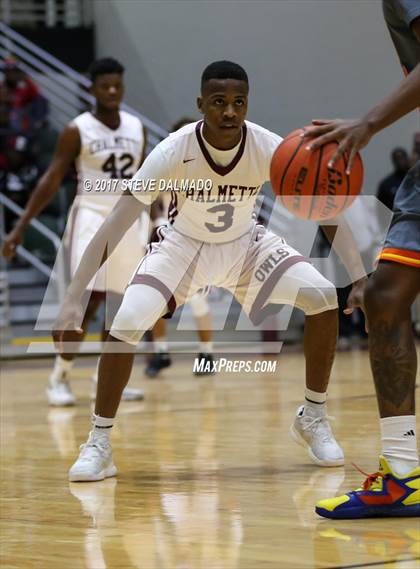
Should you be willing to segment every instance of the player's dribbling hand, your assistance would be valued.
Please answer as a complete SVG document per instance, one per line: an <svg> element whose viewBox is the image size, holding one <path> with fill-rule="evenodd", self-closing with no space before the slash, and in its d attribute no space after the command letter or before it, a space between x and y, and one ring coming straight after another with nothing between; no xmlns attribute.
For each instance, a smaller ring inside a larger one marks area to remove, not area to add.
<svg viewBox="0 0 420 569"><path fill-rule="evenodd" d="M360 308L363 312L365 316L365 331L368 332L367 322L366 315L364 307L364 293L367 281L367 277L365 277L355 282L354 282L351 290L348 296L347 301L347 308L343 310L343 313L347 315L351 315L355 309Z"/></svg>
<svg viewBox="0 0 420 569"><path fill-rule="evenodd" d="M328 164L329 167L333 167L334 163L345 154L349 157L348 158L346 173L349 174L352 168L354 160L358 151L365 147L374 133L373 133L369 123L361 119L316 119L312 121L312 126L305 127L303 137L313 139L308 142L308 149L314 150L327 143L333 141L338 141L339 144L335 153Z"/></svg>
<svg viewBox="0 0 420 569"><path fill-rule="evenodd" d="M65 331L73 331L81 335L83 331L80 325L83 319L83 312L81 304L68 294L65 298L62 306L56 320L53 325L52 334L55 345L60 354L64 352L63 338Z"/></svg>
<svg viewBox="0 0 420 569"><path fill-rule="evenodd" d="M18 228L14 228L10 233L6 235L2 248L2 254L5 258L9 260L15 256L17 247L22 243L22 233Z"/></svg>

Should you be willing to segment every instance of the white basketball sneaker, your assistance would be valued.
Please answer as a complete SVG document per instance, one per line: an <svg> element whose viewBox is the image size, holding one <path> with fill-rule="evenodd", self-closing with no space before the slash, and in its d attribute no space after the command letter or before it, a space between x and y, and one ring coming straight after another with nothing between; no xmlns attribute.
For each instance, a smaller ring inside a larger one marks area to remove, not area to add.
<svg viewBox="0 0 420 569"><path fill-rule="evenodd" d="M329 467L340 466L344 465L344 455L332 432L329 422L330 417L323 415L318 416L311 407L303 405L298 408L296 417L290 429L291 436L295 442L307 448L309 456L314 463L320 466Z"/></svg>
<svg viewBox="0 0 420 569"><path fill-rule="evenodd" d="M77 400L71 390L70 385L66 380L56 381L50 381L46 391L48 401L50 406L73 406Z"/></svg>
<svg viewBox="0 0 420 569"><path fill-rule="evenodd" d="M117 475L117 470L112 459L112 449L107 434L100 433L97 429L93 429L90 433L87 442L80 446L80 453L78 458L69 471L69 481L75 482L88 481L96 481Z"/></svg>
<svg viewBox="0 0 420 569"><path fill-rule="evenodd" d="M121 400L124 401L139 401L144 399L144 394L143 390L126 386L123 390ZM96 375L91 376L91 382L92 386L91 391L91 400L96 400L96 394L97 384L98 380Z"/></svg>

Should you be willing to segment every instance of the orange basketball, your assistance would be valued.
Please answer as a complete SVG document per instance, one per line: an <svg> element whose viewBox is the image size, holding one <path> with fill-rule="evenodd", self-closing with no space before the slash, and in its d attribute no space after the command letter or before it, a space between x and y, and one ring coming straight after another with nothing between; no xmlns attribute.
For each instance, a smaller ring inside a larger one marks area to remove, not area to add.
<svg viewBox="0 0 420 569"><path fill-rule="evenodd" d="M350 206L354 199L361 191L363 179L363 165L359 152L355 158L350 175L346 175L347 157L341 157L332 168L328 168L327 164L338 146L337 142L328 143L313 151L306 148L310 143L310 139L300 137L305 129L297 129L289 134L277 148L272 159L270 171L270 177L274 193L280 197L281 202L291 213L300 218L319 221L333 218Z"/></svg>

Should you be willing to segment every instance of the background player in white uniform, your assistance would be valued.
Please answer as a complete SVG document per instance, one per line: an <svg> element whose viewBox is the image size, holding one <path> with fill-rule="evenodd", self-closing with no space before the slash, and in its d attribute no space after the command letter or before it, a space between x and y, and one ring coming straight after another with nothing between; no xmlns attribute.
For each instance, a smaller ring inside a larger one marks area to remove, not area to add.
<svg viewBox="0 0 420 569"><path fill-rule="evenodd" d="M251 216L261 184L268 180L271 157L282 138L255 124L245 121L249 88L247 74L238 64L223 61L210 64L203 73L198 106L205 120L183 128L160 143L147 158L133 180L132 194L122 198L89 245L73 281L56 325L55 339L60 342L64 336L60 331L80 323L80 298L85 286L104 257L110 238L114 243L123 235L146 205L158 197L159 191L150 191L150 183L180 184L184 180L189 180L187 191L173 192L172 226L161 232L161 240L141 262L111 328L99 366L99 378L93 429L69 475L72 481L98 480L115 474L109 435L119 403L121 393L130 375L135 347L144 330L148 330L161 315L172 311L187 300L199 289L209 284L231 290L252 321L257 323L284 304L296 305L306 313L304 348L306 363L306 403L299 408L292 430L295 439L308 445L309 454L315 463L324 466L338 466L344 463L343 454L331 431L326 414L326 392L335 351L337 332L337 301L335 288L304 258L281 238L255 223ZM210 179L210 186L200 190L200 179ZM135 191L137 183L146 187L148 191Z"/></svg>
<svg viewBox="0 0 420 569"><path fill-rule="evenodd" d="M132 177L143 160L146 140L143 125L137 117L119 109L123 94L123 66L111 57L94 61L89 70L92 83L91 91L96 101L95 109L79 115L61 133L53 159L48 169L39 181L22 215L13 231L7 236L3 248L3 254L9 258L14 255L16 246L21 243L24 231L30 220L39 214L55 195L72 164L76 164L78 183L77 195L70 213L65 238L69 241L71 272L74 273L89 242L118 201L120 192L109 192L115 186L107 186L108 192L98 191L101 179L106 185L110 180ZM106 265L86 288L90 296L83 324L84 333L107 292L108 307L115 310L121 301L124 290L144 251L147 235L142 241L138 224L134 224L119 244ZM67 377L76 354L64 352L57 356L47 391L48 400L51 405L71 405L75 403L75 398L70 388ZM141 390L127 388L122 395L126 399L140 399L144 396ZM82 336L70 331L65 338L70 342L78 342Z"/></svg>

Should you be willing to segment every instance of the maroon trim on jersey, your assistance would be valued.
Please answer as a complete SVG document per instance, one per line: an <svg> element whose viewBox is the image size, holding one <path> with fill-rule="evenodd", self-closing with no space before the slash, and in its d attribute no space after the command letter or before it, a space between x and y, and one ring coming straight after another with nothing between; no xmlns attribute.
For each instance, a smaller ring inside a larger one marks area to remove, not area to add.
<svg viewBox="0 0 420 569"><path fill-rule="evenodd" d="M166 301L169 315L172 316L176 309L176 302L174 297L172 293L168 287L161 281L153 276L145 274L136 274L130 283L130 285L141 284L152 287L160 292ZM166 317L167 315L163 316Z"/></svg>
<svg viewBox="0 0 420 569"><path fill-rule="evenodd" d="M122 111L118 110L119 123L117 127L116 128L112 128L97 117L95 115L93 111L88 111L90 114L95 120L97 122L108 130L115 133L121 126L123 121L122 117L121 112Z"/></svg>
<svg viewBox="0 0 420 569"><path fill-rule="evenodd" d="M255 325L260 325L267 316L277 314L282 309L284 305L274 304L269 304L264 306L277 283L286 271L292 266L298 263L303 262L310 263L309 259L303 256L294 256L285 260L279 265L262 285L255 299L250 311L249 316L251 322Z"/></svg>
<svg viewBox="0 0 420 569"><path fill-rule="evenodd" d="M201 133L201 126L203 123L203 119L197 123L195 131L200 148L207 162L212 169L218 174L222 176L226 175L232 171L238 163L242 157L244 152L247 134L247 128L245 122L242 128L242 137L240 145L237 153L231 162L231 163L226 166L217 165L213 160L206 147L203 140Z"/></svg>
<svg viewBox="0 0 420 569"><path fill-rule="evenodd" d="M105 301L107 297L107 291L103 291L93 290L92 291L90 298L93 300L101 301Z"/></svg>
<svg viewBox="0 0 420 569"><path fill-rule="evenodd" d="M174 223L175 219L178 214L177 203L178 203L176 191L171 191L171 199L170 203L168 207L168 218L169 222L171 225Z"/></svg>

